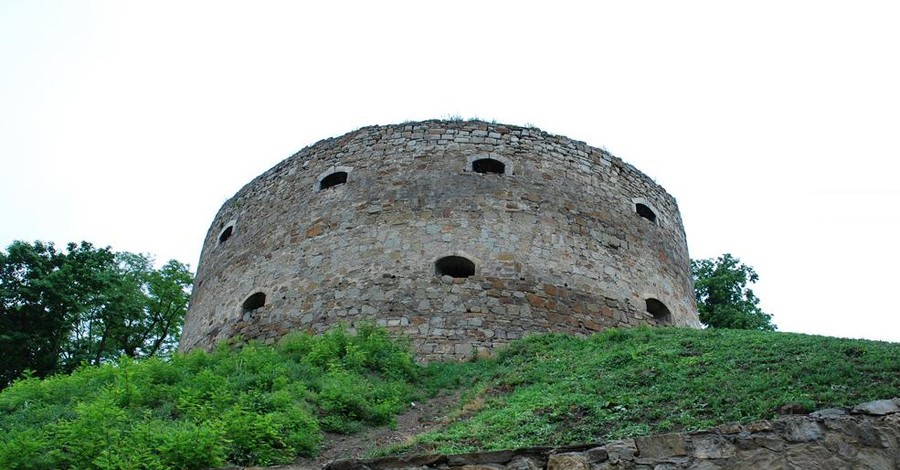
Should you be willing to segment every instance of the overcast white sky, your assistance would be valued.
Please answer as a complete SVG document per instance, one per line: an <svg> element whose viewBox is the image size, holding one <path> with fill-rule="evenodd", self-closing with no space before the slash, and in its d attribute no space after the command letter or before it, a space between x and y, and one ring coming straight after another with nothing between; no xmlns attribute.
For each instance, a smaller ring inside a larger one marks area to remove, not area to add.
<svg viewBox="0 0 900 470"><path fill-rule="evenodd" d="M900 182L900 3L893 1L616 2L370 1L365 2L93 1L0 0L0 246L15 240L81 241L196 264L207 227L221 204L254 177L308 144L364 126L459 115L521 125L526 123L606 149L651 176L679 200L692 258L707 258L730 252L755 268L762 279L754 288L781 331L900 341L900 249Z"/></svg>

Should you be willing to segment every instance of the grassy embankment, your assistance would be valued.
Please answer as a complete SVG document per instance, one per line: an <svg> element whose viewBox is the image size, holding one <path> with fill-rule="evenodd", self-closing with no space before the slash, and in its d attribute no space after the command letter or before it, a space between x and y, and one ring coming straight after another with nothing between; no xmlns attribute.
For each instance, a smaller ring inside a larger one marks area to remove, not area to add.
<svg viewBox="0 0 900 470"><path fill-rule="evenodd" d="M407 349L389 341L382 330L368 329L354 337L339 329L319 338L295 334L274 347L251 345L236 351L196 352L166 361L154 360L80 369L70 376L24 380L0 393L0 468L202 468L230 463L247 465L290 462L296 455L314 456L325 431L352 433L366 426L387 424L411 402L449 389L462 389L462 406L446 418L443 429L422 435L402 446L379 453L415 450L447 452L580 443L660 432L699 429L725 422L741 422L772 417L785 405L811 410L900 395L900 344L779 333L721 330L666 329L613 330L583 340L561 335L536 336L513 344L493 359L419 367L413 363Z"/></svg>

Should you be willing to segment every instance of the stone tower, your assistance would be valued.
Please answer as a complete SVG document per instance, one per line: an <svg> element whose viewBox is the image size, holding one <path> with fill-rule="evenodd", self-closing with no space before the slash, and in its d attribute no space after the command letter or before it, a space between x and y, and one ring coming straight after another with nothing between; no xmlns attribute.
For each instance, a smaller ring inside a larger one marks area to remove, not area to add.
<svg viewBox="0 0 900 470"><path fill-rule="evenodd" d="M684 231L675 199L647 176L605 151L536 129L474 121L427 121L364 128L310 145L253 180L221 207L206 236L181 341L182 350L210 346L234 335L271 341L293 330L320 332L340 322L374 321L409 337L420 360L465 358L534 332L592 333L606 328L645 325L699 326Z"/></svg>

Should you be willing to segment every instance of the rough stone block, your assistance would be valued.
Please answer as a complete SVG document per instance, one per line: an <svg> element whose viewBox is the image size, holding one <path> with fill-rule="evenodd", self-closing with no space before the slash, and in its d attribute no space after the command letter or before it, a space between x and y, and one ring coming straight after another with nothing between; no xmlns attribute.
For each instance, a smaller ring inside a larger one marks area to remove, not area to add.
<svg viewBox="0 0 900 470"><path fill-rule="evenodd" d="M856 406L851 409L851 413L859 413L879 416L896 413L900 412L900 405L893 400L887 399L883 400L879 400L865 403Z"/></svg>
<svg viewBox="0 0 900 470"><path fill-rule="evenodd" d="M614 464L617 464L624 461L633 461L637 450L636 445L633 439L624 439L626 440L616 441L609 443L605 446L610 462Z"/></svg>
<svg viewBox="0 0 900 470"><path fill-rule="evenodd" d="M463 344L455 344L455 354L458 356L468 357L472 355L473 351L473 345L467 343Z"/></svg>
<svg viewBox="0 0 900 470"><path fill-rule="evenodd" d="M804 419L793 419L783 423L783 429L781 433L788 442L807 442L814 441L822 437L823 433L821 426L818 423Z"/></svg>
<svg viewBox="0 0 900 470"><path fill-rule="evenodd" d="M673 456L683 456L687 454L683 437L677 434L665 434L652 436L635 438L635 442L638 452L638 456L645 458L663 458Z"/></svg>
<svg viewBox="0 0 900 470"><path fill-rule="evenodd" d="M506 470L543 470L543 463L532 457L528 456L515 456L506 466Z"/></svg>
<svg viewBox="0 0 900 470"><path fill-rule="evenodd" d="M843 408L829 408L825 409L819 410L810 414L810 416L816 419L833 419L845 416L847 415L847 410Z"/></svg>
<svg viewBox="0 0 900 470"><path fill-rule="evenodd" d="M713 434L702 434L691 436L691 445L693 449L693 454L696 458L703 459L723 459L735 456L735 446L721 436Z"/></svg>
<svg viewBox="0 0 900 470"><path fill-rule="evenodd" d="M550 455L548 459L547 470L591 470L586 458L583 455L575 453L571 453L569 454L560 454Z"/></svg>
<svg viewBox="0 0 900 470"><path fill-rule="evenodd" d="M590 449L585 452L585 457L589 463L598 463L603 462L609 459L609 454L605 447L595 447Z"/></svg>

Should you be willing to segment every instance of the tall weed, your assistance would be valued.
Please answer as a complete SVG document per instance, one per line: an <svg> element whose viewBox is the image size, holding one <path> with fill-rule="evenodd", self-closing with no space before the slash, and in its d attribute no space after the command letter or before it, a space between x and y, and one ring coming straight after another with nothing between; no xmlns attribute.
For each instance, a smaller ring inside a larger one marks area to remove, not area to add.
<svg viewBox="0 0 900 470"><path fill-rule="evenodd" d="M231 464L244 465L287 464L299 455L315 456L326 430L351 433L364 426L387 423L417 396L418 369L408 348L391 341L383 330L365 325L354 333L341 326L323 335L291 334L273 347L251 342L236 350L223 346L210 353L196 351L166 360L153 359L136 361L125 358L113 364L79 368L72 375L22 379L0 393L0 469L199 469Z"/></svg>

